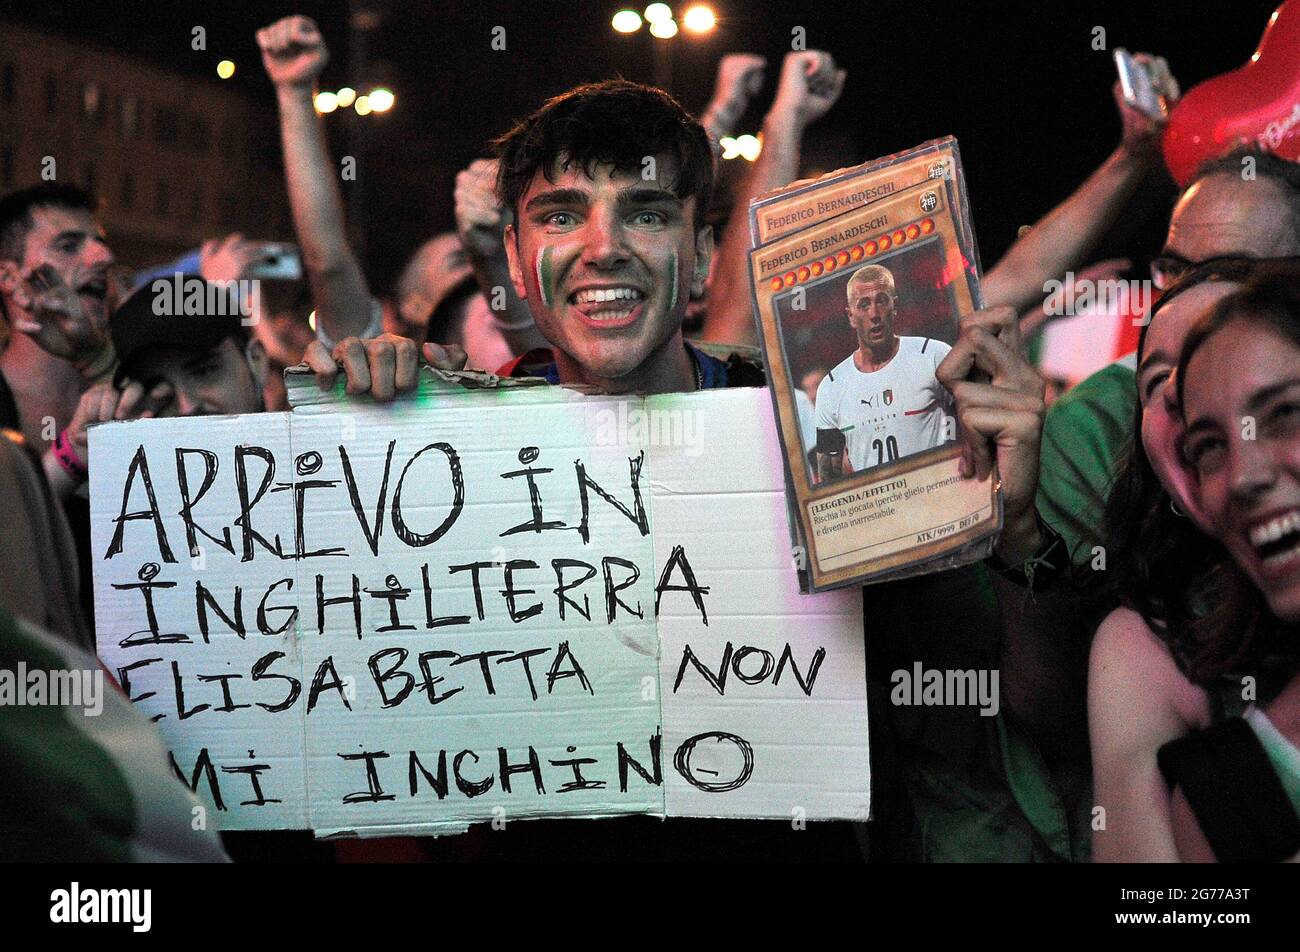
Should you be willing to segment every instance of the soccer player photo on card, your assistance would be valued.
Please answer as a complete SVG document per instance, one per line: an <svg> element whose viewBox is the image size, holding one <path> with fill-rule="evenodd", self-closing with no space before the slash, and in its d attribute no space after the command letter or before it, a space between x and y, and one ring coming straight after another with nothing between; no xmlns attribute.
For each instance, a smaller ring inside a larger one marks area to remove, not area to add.
<svg viewBox="0 0 1300 952"><path fill-rule="evenodd" d="M893 272L882 264L868 264L851 272L847 281L845 312L854 336L854 350L823 376L812 399L816 431L813 481L821 483L935 447L956 436L951 416L952 396L937 380L935 370L951 348L949 344L929 336L900 334L897 285Z"/></svg>

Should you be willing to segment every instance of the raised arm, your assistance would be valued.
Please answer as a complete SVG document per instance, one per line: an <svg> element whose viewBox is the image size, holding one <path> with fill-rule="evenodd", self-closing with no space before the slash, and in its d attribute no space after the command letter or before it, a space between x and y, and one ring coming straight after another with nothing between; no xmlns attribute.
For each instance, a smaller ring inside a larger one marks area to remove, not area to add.
<svg viewBox="0 0 1300 952"><path fill-rule="evenodd" d="M497 200L495 189L499 161L494 159L478 159L456 175L454 203L457 232L474 272L479 288L489 303L496 327L514 354L522 354L534 348L548 346L536 326L526 302L519 298L511 282L503 237L507 213Z"/></svg>
<svg viewBox="0 0 1300 952"><path fill-rule="evenodd" d="M719 62L713 94L700 119L711 140L715 142L734 133L736 124L744 114L752 98L762 87L766 65L766 57L748 53L725 54Z"/></svg>
<svg viewBox="0 0 1300 952"><path fill-rule="evenodd" d="M1018 239L981 281L987 306L1009 305L1021 312L1043 300L1045 283L1083 265L1105 231L1109 228L1146 174L1159 163L1159 139L1165 123L1149 117L1124 102L1117 82L1112 90L1121 116L1123 132L1120 144L1074 193L1043 217Z"/></svg>
<svg viewBox="0 0 1300 952"><path fill-rule="evenodd" d="M748 254L749 250L748 205L753 198L796 180L799 171L802 141L806 128L827 113L839 98L845 82L845 71L836 68L833 58L826 52L807 51L786 53L775 99L763 123L762 149L738 191L714 267L705 320L700 338L720 343L757 344L757 338L750 301Z"/></svg>
<svg viewBox="0 0 1300 952"><path fill-rule="evenodd" d="M339 174L329 155L322 123L314 108L313 93L315 82L328 61L328 50L313 20L291 15L257 32L265 69L275 87L279 111L284 166L294 224L317 314L317 325L331 341L378 331L378 325L372 327L371 296L359 263L347 241L341 196L338 184Z"/></svg>

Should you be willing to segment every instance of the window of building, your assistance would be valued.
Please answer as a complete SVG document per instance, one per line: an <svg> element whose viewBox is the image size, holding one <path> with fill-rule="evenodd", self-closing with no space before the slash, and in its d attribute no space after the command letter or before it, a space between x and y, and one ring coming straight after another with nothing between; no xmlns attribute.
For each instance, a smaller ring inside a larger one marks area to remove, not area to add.
<svg viewBox="0 0 1300 952"><path fill-rule="evenodd" d="M4 146L0 151L0 185L7 189L13 185L14 156L13 151L10 146Z"/></svg>
<svg viewBox="0 0 1300 952"><path fill-rule="evenodd" d="M81 88L81 112L84 119L93 122L98 122L101 117L101 89L98 83L92 80L84 83Z"/></svg>
<svg viewBox="0 0 1300 952"><path fill-rule="evenodd" d="M129 209L133 208L135 200L135 182L133 174L129 171L124 171L121 181L120 196L122 208Z"/></svg>
<svg viewBox="0 0 1300 952"><path fill-rule="evenodd" d="M210 138L209 127L206 119L195 116L192 129L192 139L194 147L199 151L205 153L209 150Z"/></svg>
<svg viewBox="0 0 1300 952"><path fill-rule="evenodd" d="M47 113L53 113L57 111L58 105L58 81L56 76L52 74L48 74L45 78L44 83L44 99L45 109Z"/></svg>
<svg viewBox="0 0 1300 952"><path fill-rule="evenodd" d="M138 98L132 95L124 95L119 99L118 120L119 131L124 139L131 139L137 136L140 123L140 106Z"/></svg>
<svg viewBox="0 0 1300 952"><path fill-rule="evenodd" d="M16 70L12 63L6 62L0 70L0 102L6 105L12 105L16 98Z"/></svg>
<svg viewBox="0 0 1300 952"><path fill-rule="evenodd" d="M180 116L177 110L165 107L161 107L155 111L154 124L154 138L158 143L173 144L179 140Z"/></svg>
<svg viewBox="0 0 1300 952"><path fill-rule="evenodd" d="M155 211L158 216L165 217L169 215L170 211L170 190L169 185L166 180L160 179L157 184L155 196Z"/></svg>
<svg viewBox="0 0 1300 952"><path fill-rule="evenodd" d="M93 162L87 162L83 165L82 174L82 185L84 189L92 194L96 191L96 170Z"/></svg>
<svg viewBox="0 0 1300 952"><path fill-rule="evenodd" d="M191 196L190 218L193 224L199 224L203 222L204 216L204 197L202 188L195 188Z"/></svg>

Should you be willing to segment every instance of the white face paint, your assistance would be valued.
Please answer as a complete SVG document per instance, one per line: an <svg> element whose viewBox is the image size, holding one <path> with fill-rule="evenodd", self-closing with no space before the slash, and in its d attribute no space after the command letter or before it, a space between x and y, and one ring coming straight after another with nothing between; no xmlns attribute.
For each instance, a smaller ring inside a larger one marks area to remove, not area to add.
<svg viewBox="0 0 1300 952"><path fill-rule="evenodd" d="M675 309L678 299L679 267L679 259L677 250L673 249L669 263L670 271L670 275L671 295L669 305L670 310Z"/></svg>
<svg viewBox="0 0 1300 952"><path fill-rule="evenodd" d="M535 274L536 282L542 297L543 304L549 308L553 306L553 285L554 281L553 270L553 248L548 245L538 249L535 264Z"/></svg>

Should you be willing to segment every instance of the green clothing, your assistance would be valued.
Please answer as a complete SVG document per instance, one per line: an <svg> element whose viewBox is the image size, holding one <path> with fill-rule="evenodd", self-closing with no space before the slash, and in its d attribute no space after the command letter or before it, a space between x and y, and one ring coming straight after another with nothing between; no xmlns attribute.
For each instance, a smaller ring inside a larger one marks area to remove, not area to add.
<svg viewBox="0 0 1300 952"><path fill-rule="evenodd" d="M1028 862L1081 861L1089 854L1087 765L1071 765L1051 771L1028 735L1017 724L1003 702L997 716L982 716L975 706L902 706L888 703L891 674L920 662L925 669L962 670L996 670L1002 622L989 568L978 563L946 572L867 587L863 591L869 689L873 697L886 699L876 707L886 723L873 722L873 775L877 777L874 818L881 822L877 834L907 828L903 842L891 843L887 858L941 862ZM905 798L910 816L895 817L888 801L891 794ZM896 793L887 784L899 776L903 790Z"/></svg>
<svg viewBox="0 0 1300 952"><path fill-rule="evenodd" d="M910 858L938 861L1084 861L1090 856L1091 776L1087 761L1048 765L1030 737L1005 707L996 717L981 717L975 708L887 706L888 718L915 824ZM1044 427L1037 506L1042 517L1065 538L1076 566L1092 562L1094 545L1103 545L1103 512L1113 479L1134 435L1137 379L1129 361L1111 364L1063 395L1049 410ZM949 669L1000 668L999 645L1003 622L987 566L977 566L864 589L869 676L878 682L919 659L925 667ZM1061 637L1081 636L1082 631L1061 631ZM1071 618L1074 629L1088 623Z"/></svg>
<svg viewBox="0 0 1300 952"><path fill-rule="evenodd" d="M160 734L106 676L96 658L0 611L0 672L7 676L0 685L0 775L5 787L5 808L0 811L0 860L26 862L223 861L227 860L207 812L174 773ZM75 676L79 684L74 694L69 682Z"/></svg>
<svg viewBox="0 0 1300 952"><path fill-rule="evenodd" d="M1089 565L1094 557L1093 546L1103 545L1103 514L1111 486L1135 433L1137 395L1136 374L1127 360L1108 365L1061 396L1048 411L1043 428L1037 505L1042 518L1063 535L1076 566Z"/></svg>
<svg viewBox="0 0 1300 952"><path fill-rule="evenodd" d="M1244 715L1245 720L1256 734L1271 763L1286 794L1296 812L1300 816L1300 750L1281 733L1262 710L1253 706Z"/></svg>

